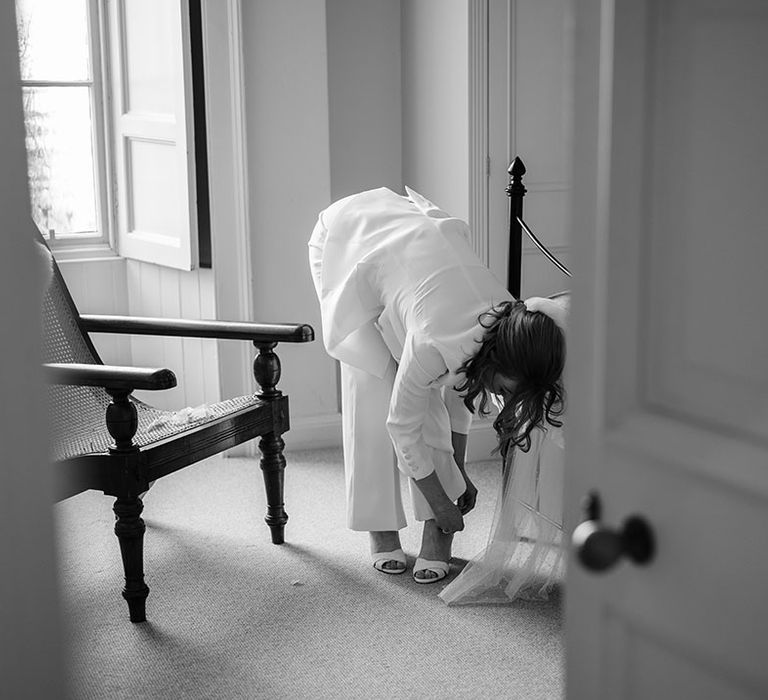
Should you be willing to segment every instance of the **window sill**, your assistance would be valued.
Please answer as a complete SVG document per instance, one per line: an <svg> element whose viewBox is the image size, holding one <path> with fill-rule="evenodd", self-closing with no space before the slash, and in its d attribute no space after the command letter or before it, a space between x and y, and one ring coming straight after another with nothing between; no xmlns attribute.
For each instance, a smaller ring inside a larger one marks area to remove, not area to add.
<svg viewBox="0 0 768 700"><path fill-rule="evenodd" d="M123 259L115 251L112 247L107 244L90 244L86 245L56 246L52 251L57 263L76 263L83 262L114 261Z"/></svg>

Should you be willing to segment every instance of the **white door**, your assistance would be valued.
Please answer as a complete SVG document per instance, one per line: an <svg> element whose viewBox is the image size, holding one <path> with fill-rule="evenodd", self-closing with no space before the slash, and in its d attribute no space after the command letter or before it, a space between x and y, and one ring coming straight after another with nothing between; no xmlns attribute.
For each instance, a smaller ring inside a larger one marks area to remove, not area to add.
<svg viewBox="0 0 768 700"><path fill-rule="evenodd" d="M573 295L568 385L570 394L566 475L567 520L570 527L579 522L581 497L595 489L603 502L602 527L618 532L629 515L642 515L655 536L656 555L644 566L624 558L601 574L585 569L572 548L566 596L567 697L594 700L631 698L716 700L768 697L768 259L768 4L762 0L574 0L576 57L574 62Z"/></svg>

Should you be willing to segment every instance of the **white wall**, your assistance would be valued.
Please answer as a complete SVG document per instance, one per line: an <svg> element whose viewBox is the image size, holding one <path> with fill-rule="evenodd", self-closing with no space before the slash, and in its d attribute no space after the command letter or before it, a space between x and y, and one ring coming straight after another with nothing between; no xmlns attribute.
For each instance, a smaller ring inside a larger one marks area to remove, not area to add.
<svg viewBox="0 0 768 700"><path fill-rule="evenodd" d="M0 670L4 698L56 698L65 697L61 622L59 614L52 508L52 496L40 372L39 306L42 277L39 259L33 257L33 229L26 179L26 160L13 3L0 3L0 134L0 208L3 224L0 233L0 316L4 323L0 385L4 399L0 411L0 441L4 447L0 478L0 561L3 567L0 582Z"/></svg>
<svg viewBox="0 0 768 700"><path fill-rule="evenodd" d="M242 4L242 27L244 54L245 125L247 137L247 152L250 250L253 321L307 322L315 327L319 339L319 313L308 268L307 243L320 210L331 202L325 3L296 0L281 2L259 0ZM306 345L281 344L278 349L284 372L279 386L291 399L291 425L298 430L301 423L317 428L319 437L326 434L337 412L335 369L319 341Z"/></svg>
<svg viewBox="0 0 768 700"><path fill-rule="evenodd" d="M402 0L402 20L403 182L454 215L469 220L469 147L468 97L469 93L468 47L468 0Z"/></svg>
<svg viewBox="0 0 768 700"><path fill-rule="evenodd" d="M218 362L217 342L211 339L182 338L155 336L129 336L132 365L151 367L167 367L176 374L178 383L174 389L152 392L136 391L136 397L158 408L174 410L218 401L220 396L217 368ZM127 315L168 318L211 319L216 318L214 281L212 269L183 271L134 260L126 260ZM241 393L247 393L247 386Z"/></svg>
<svg viewBox="0 0 768 700"><path fill-rule="evenodd" d="M126 276L126 263L123 258L110 258L59 262L59 267L75 302L81 313L91 313L113 315L123 315L128 313L128 294ZM102 359L106 364L127 365L131 364L131 346L129 337L111 334L95 334L92 339Z"/></svg>
<svg viewBox="0 0 768 700"><path fill-rule="evenodd" d="M334 200L359 191L386 186L398 192L402 191L401 49L400 38L400 0L327 0L327 24L331 194Z"/></svg>

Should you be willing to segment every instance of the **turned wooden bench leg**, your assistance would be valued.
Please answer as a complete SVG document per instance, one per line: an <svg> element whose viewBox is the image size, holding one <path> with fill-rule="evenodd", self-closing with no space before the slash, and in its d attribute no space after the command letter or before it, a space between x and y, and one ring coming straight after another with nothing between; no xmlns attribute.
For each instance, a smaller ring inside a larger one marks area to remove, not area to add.
<svg viewBox="0 0 768 700"><path fill-rule="evenodd" d="M265 520L271 531L273 544L283 544L285 526L288 516L284 509L284 474L286 462L283 454L284 444L280 434L273 431L264 435L258 443L262 456L260 464L265 484L267 503L267 514ZM280 358L274 353L275 342L262 342L254 341L254 345L260 351L254 360L253 369L255 378L261 389L258 397L266 401L274 401L281 398L283 394L275 388L281 374Z"/></svg>
<svg viewBox="0 0 768 700"><path fill-rule="evenodd" d="M267 514L265 520L271 531L272 543L277 544L283 544L285 525L289 519L284 507L284 474L286 462L283 452L284 442L280 436L273 433L269 433L260 439L259 445L262 455L260 465L262 470L266 492L267 508Z"/></svg>
<svg viewBox="0 0 768 700"><path fill-rule="evenodd" d="M119 542L125 575L125 586L122 594L128 604L130 621L135 623L146 621L145 602L150 590L144 581L143 560L143 541L145 530L145 523L140 516L144 505L139 497L132 498L118 498L113 507L116 517L114 530Z"/></svg>
<svg viewBox="0 0 768 700"><path fill-rule="evenodd" d="M146 525L140 516L144 505L138 496L118 497L113 507L116 518L114 530L119 542L125 575L125 585L122 595L128 603L130 622L142 622L146 620L145 602L150 590L144 581L143 562L143 539ZM138 453L138 447L132 443L138 426L138 420L136 408L129 398L131 389L107 387L105 389L112 399L106 410L106 421L108 430L115 442L109 449L110 453L120 455L130 455Z"/></svg>

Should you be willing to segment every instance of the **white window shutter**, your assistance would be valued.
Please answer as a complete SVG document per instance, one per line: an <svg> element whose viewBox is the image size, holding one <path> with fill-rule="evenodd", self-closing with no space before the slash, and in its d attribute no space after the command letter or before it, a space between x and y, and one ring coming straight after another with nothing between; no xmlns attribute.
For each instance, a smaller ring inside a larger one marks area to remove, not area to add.
<svg viewBox="0 0 768 700"><path fill-rule="evenodd" d="M110 0L110 21L117 198L117 248L122 256L183 270L192 270L198 263L191 60L188 0Z"/></svg>

